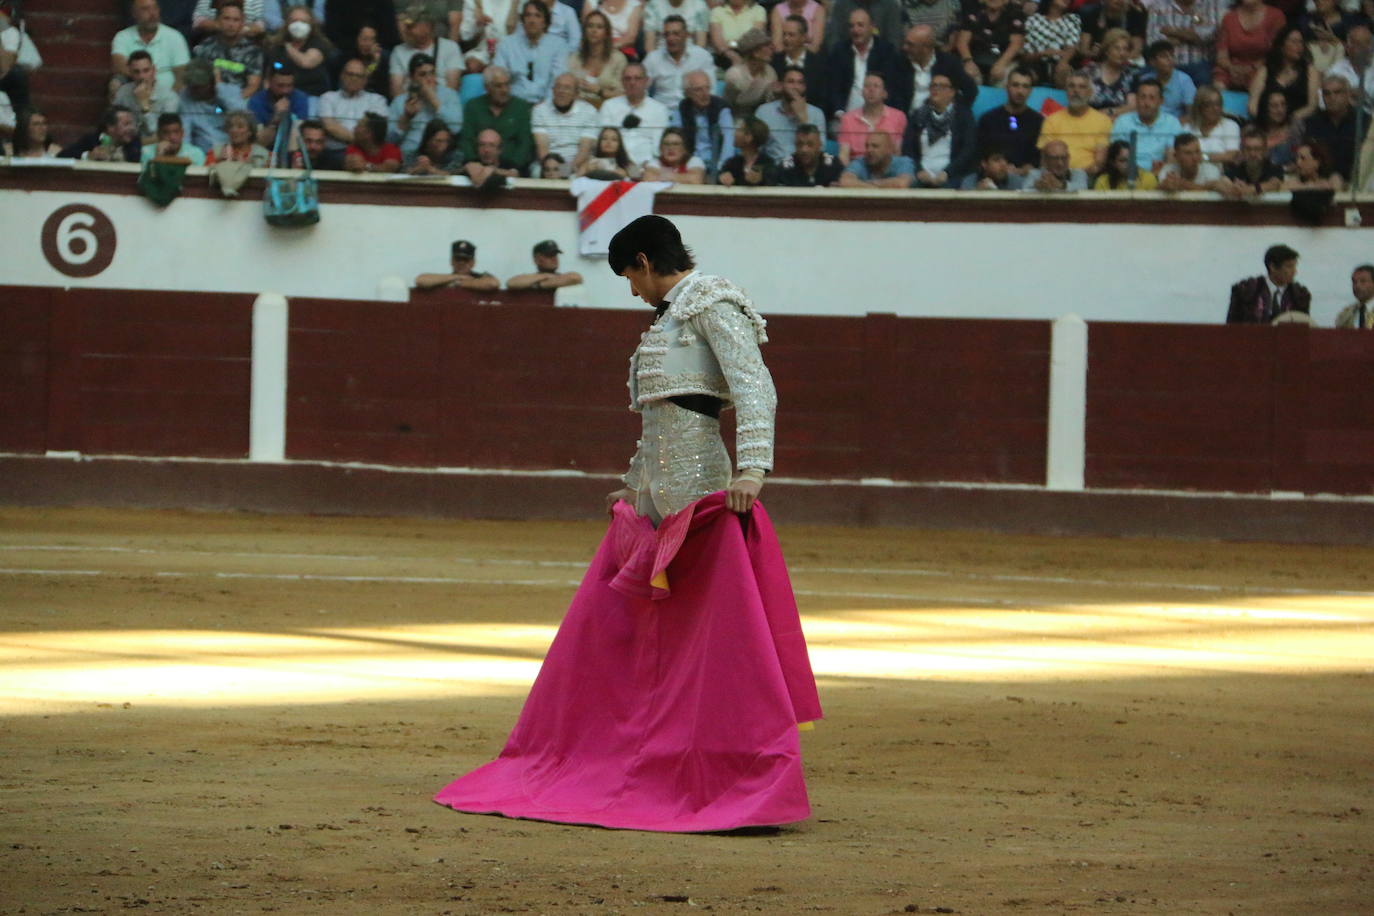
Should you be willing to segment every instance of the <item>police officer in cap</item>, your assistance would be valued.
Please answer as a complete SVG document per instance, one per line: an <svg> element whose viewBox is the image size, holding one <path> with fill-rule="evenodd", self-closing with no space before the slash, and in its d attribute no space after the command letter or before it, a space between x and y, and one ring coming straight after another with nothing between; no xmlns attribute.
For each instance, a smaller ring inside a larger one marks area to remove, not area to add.
<svg viewBox="0 0 1374 916"><path fill-rule="evenodd" d="M469 240L458 240L451 245L451 273L428 273L419 275L415 281L416 289L427 290L442 288L457 288L478 291L491 291L500 289L499 281L492 275L475 270L476 247Z"/></svg>
<svg viewBox="0 0 1374 916"><path fill-rule="evenodd" d="M581 284L584 280L578 272L559 272L559 257L561 250L554 240L546 240L534 245L532 254L536 272L510 277L505 287L510 290L536 289L544 290Z"/></svg>

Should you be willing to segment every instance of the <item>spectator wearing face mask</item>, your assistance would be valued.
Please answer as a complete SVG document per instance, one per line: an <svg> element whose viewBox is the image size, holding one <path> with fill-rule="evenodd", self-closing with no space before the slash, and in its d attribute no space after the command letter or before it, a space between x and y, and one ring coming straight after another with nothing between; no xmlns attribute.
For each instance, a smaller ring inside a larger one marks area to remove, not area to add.
<svg viewBox="0 0 1374 916"><path fill-rule="evenodd" d="M266 68L269 73L288 67L296 74L296 89L310 96L320 96L331 89L328 62L336 53L332 44L321 33L309 8L304 6L293 6L287 14L285 25L267 41Z"/></svg>

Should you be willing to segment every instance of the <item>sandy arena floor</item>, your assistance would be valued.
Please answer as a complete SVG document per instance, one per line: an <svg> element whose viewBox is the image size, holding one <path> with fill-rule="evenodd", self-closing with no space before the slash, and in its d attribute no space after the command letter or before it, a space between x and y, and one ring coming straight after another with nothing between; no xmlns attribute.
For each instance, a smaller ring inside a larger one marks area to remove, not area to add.
<svg viewBox="0 0 1374 916"><path fill-rule="evenodd" d="M1062 913L1370 914L1374 908L1374 553L1369 550L935 534L790 527L783 531L828 718L803 739L815 817L807 823L760 835L660 836L461 815L430 803L435 789L498 752L602 526L590 523L489 523L67 510L0 510L0 912L405 913Z"/></svg>

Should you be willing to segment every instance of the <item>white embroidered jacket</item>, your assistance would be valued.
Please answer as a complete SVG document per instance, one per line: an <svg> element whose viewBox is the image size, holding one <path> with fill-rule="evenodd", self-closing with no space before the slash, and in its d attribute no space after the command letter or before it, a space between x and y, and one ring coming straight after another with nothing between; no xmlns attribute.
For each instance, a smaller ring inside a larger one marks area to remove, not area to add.
<svg viewBox="0 0 1374 916"><path fill-rule="evenodd" d="M639 411L652 402L678 395L701 394L719 397L736 411L736 467L772 470L776 391L758 347L767 342L766 323L743 291L723 278L696 273L642 338L631 360L628 385L632 410Z"/></svg>

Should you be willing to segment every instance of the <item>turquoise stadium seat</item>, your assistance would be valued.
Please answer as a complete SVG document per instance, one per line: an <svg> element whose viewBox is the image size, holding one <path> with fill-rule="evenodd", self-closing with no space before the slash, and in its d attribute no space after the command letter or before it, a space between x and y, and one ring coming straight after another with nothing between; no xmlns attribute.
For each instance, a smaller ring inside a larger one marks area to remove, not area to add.
<svg viewBox="0 0 1374 916"><path fill-rule="evenodd" d="M1047 87L1034 87L1028 100L1028 106L1038 112L1042 111L1043 103L1050 98L1063 107L1067 107L1067 95L1063 90Z"/></svg>
<svg viewBox="0 0 1374 916"><path fill-rule="evenodd" d="M1248 107L1248 94L1243 91L1223 91L1223 109L1225 113L1244 121L1248 120L1249 116Z"/></svg>
<svg viewBox="0 0 1374 916"><path fill-rule="evenodd" d="M1008 95L1004 89L981 86L972 108L975 120L988 111L1005 103ZM1067 107L1067 95L1063 90L1047 87L1034 87L1028 100L1028 107L1040 112L1046 99L1052 99L1062 106Z"/></svg>
<svg viewBox="0 0 1374 916"><path fill-rule="evenodd" d="M972 113L976 121L984 113L1005 103L1008 95L1004 89L985 86L981 86L972 108Z"/></svg>
<svg viewBox="0 0 1374 916"><path fill-rule="evenodd" d="M833 156L839 156L839 145L837 140L826 140L824 148L825 152Z"/></svg>
<svg viewBox="0 0 1374 916"><path fill-rule="evenodd" d="M471 99L484 94L485 90L483 79L481 74L465 74L462 78L460 85L460 98L464 104Z"/></svg>

